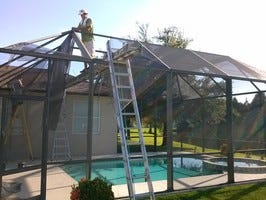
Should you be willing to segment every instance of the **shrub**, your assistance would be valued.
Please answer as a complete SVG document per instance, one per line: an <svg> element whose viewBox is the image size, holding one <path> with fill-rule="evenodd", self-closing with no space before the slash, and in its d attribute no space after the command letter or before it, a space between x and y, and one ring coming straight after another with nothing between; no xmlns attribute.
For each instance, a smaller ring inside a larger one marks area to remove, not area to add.
<svg viewBox="0 0 266 200"><path fill-rule="evenodd" d="M98 199L105 200L114 200L114 195L112 189L112 185L107 182L107 181L100 178L96 178L92 180L88 180L84 178L82 178L78 183L78 185L72 185L72 190L70 194L70 200L100 200Z"/></svg>

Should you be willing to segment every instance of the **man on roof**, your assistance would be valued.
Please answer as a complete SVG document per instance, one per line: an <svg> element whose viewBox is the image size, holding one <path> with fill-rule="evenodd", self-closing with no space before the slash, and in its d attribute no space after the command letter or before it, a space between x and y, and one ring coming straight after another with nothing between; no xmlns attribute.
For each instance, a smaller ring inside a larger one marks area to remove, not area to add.
<svg viewBox="0 0 266 200"><path fill-rule="evenodd" d="M93 35L93 24L91 18L88 17L88 12L86 10L82 9L79 12L80 17L81 15L81 20L77 28L81 33L81 39L85 46L92 58L94 56L94 52Z"/></svg>

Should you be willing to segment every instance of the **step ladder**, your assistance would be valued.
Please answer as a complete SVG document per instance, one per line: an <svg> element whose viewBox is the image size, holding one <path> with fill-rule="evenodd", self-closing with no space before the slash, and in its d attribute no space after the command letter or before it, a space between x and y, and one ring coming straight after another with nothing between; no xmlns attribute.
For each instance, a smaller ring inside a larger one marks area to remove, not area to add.
<svg viewBox="0 0 266 200"><path fill-rule="evenodd" d="M69 133L66 128L65 122L66 118L64 102L62 105L58 123L55 131L54 132L53 148L52 153L52 160L58 160L63 159L67 160L68 158L70 161L71 157L69 141Z"/></svg>
<svg viewBox="0 0 266 200"><path fill-rule="evenodd" d="M110 74L111 78L113 94L115 109L116 116L118 124L121 141L121 146L123 157L123 161L126 175L129 197L134 200L139 198L150 197L151 200L155 199L153 188L151 180L147 154L146 151L141 124L137 102L135 92L130 63L129 59L127 59L126 65L122 65L114 64L112 50L110 44L110 40L107 43L107 53L108 57ZM133 118L139 135L139 142L131 142L127 134L128 130L133 127L128 126L128 121ZM147 184L146 192L138 193L136 190L136 182L146 182ZM138 145L141 150L141 155L137 156L134 154L130 153L130 145ZM134 164L143 165L143 172L136 172L134 169ZM131 109L127 108L131 106Z"/></svg>

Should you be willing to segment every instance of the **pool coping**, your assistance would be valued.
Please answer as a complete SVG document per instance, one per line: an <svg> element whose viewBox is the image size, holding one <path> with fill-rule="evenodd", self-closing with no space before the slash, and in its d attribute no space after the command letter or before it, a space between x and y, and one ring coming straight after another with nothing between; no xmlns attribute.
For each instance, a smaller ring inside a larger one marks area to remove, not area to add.
<svg viewBox="0 0 266 200"><path fill-rule="evenodd" d="M261 174L266 173L266 162L263 160L254 159L248 158L235 157L234 160L234 161L238 160L237 161L249 163L255 163L259 165L260 164L265 164L261 166L247 166L249 167L241 166L236 166L234 167L234 171L238 173L259 174ZM215 163L215 161L222 161L226 162L227 158L225 157L215 157L207 159L206 158L203 162L203 165L205 168L212 169L216 170L227 171L227 165L226 165Z"/></svg>

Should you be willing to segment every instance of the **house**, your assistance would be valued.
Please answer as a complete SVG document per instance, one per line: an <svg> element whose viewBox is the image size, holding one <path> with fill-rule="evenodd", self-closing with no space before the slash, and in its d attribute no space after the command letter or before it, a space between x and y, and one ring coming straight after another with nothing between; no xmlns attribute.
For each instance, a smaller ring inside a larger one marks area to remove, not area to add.
<svg viewBox="0 0 266 200"><path fill-rule="evenodd" d="M3 87L0 99L0 114L3 110L2 107L4 97L7 101L6 112L6 127L4 127L4 148L3 159L9 161L22 160L26 160L31 156L35 159L40 159L42 152L43 118L44 101L42 100L45 96L44 86L46 85L47 77L47 70L39 68L35 68L21 75L20 80L24 88L22 94L13 94L15 89L12 86L16 85L16 81L9 81ZM58 127L54 130L49 130L48 145L48 158L52 159L55 142L55 134L62 131L67 133L69 144L71 158L82 158L86 157L87 143L88 103L88 81L83 81L67 89L64 99L64 106L63 117L59 123L63 123L63 127ZM93 98L93 118L92 155L108 155L117 153L117 129L112 96L109 90L105 89L101 94L96 92ZM11 116L13 104L17 101L13 99L14 95L22 102L19 106L23 105L23 113L21 109L15 115ZM4 74L9 74L17 70L18 67L1 67L2 84L5 78ZM64 155L55 159L65 159ZM55 113L52 109L51 113L52 117ZM26 120L25 125L23 120ZM106 86L100 86L103 88Z"/></svg>
<svg viewBox="0 0 266 200"><path fill-rule="evenodd" d="M93 149L92 154L96 155L115 154L117 150L117 130L116 121L114 114L113 102L111 97L101 96L94 96L93 136L92 139ZM71 156L76 157L84 157L86 153L87 114L88 106L87 100L88 98L87 93L83 92L67 92L65 100L65 128L68 133ZM33 153L33 158L38 159L41 157L42 131L42 122L43 102L30 100L26 101L23 101L23 105L26 118L28 131ZM28 145L25 137L23 133L23 127L22 118L20 114L15 119L13 128L5 144L7 148L4 151L4 157L10 160L24 159L28 158ZM54 131L49 131L49 156L51 159L54 139ZM12 120L10 116L11 114L11 102L9 101L8 111L9 115L8 120ZM2 106L2 98L0 98L0 102Z"/></svg>

